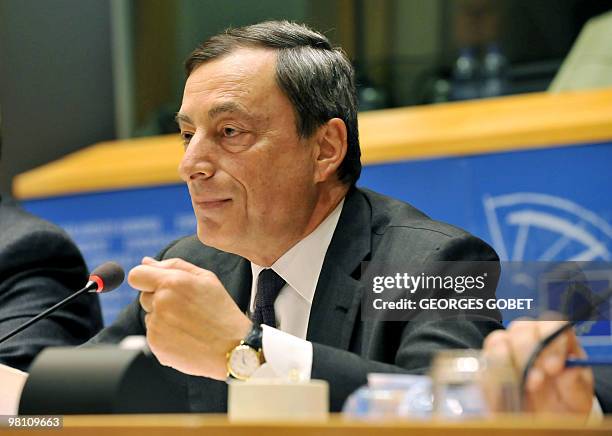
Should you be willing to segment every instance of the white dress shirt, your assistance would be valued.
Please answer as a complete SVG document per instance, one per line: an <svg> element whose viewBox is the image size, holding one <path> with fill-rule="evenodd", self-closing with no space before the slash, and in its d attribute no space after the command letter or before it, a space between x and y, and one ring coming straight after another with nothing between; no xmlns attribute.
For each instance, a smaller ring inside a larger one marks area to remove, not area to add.
<svg viewBox="0 0 612 436"><path fill-rule="evenodd" d="M274 303L275 314L278 328L263 325L263 351L266 362L254 373L252 377L272 377L309 379L312 366L312 344L306 340L310 312L317 284L325 256L339 219L344 202L344 198L330 215L311 233L296 244L278 259L270 268L286 281ZM251 289L250 310L253 313L259 273L265 268L251 262L253 280Z"/></svg>

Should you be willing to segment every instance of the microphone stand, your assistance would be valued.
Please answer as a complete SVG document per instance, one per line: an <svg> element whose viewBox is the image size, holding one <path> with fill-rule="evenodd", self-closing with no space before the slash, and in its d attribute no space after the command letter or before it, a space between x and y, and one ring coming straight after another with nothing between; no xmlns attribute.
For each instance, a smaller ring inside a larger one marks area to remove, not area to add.
<svg viewBox="0 0 612 436"><path fill-rule="evenodd" d="M60 308L79 296L87 292L89 292L95 289L97 285L95 281L90 281L85 287L78 291L41 313L29 320L27 322L13 330L4 336L0 338L0 344L6 341L26 328Z"/></svg>

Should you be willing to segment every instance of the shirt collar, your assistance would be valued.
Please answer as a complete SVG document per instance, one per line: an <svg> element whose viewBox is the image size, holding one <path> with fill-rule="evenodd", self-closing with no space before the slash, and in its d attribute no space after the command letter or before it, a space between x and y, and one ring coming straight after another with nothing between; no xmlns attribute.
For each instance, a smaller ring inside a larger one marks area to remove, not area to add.
<svg viewBox="0 0 612 436"><path fill-rule="evenodd" d="M340 216L344 202L344 197L331 214L322 221L316 229L286 252L270 267L280 276L303 298L311 304L313 300L316 287L326 253L332 238ZM266 268L251 262L252 275L254 282L261 271ZM255 295L252 291L250 308L253 307Z"/></svg>

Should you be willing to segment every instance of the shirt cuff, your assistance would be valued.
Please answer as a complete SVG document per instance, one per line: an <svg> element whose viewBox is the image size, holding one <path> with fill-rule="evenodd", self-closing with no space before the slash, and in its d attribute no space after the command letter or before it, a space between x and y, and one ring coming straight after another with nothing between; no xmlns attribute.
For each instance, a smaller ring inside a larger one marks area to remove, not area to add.
<svg viewBox="0 0 612 436"><path fill-rule="evenodd" d="M591 410L587 419L587 423L590 424L595 424L601 422L603 419L603 412L600 404L596 396L594 396L593 399L592 406Z"/></svg>
<svg viewBox="0 0 612 436"><path fill-rule="evenodd" d="M264 356L266 362L259 368L254 373L250 378L281 378L288 379L292 381L306 381L310 379L312 367L313 351L311 342L299 338L266 325L262 325L263 330L262 345Z"/></svg>

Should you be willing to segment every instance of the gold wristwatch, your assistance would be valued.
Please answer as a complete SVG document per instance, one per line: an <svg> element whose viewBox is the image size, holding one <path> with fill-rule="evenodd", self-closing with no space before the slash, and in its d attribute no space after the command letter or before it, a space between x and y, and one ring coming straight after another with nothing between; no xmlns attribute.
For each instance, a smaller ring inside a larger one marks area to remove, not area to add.
<svg viewBox="0 0 612 436"><path fill-rule="evenodd" d="M252 375L265 361L262 349L262 343L263 331L260 325L254 324L245 338L238 345L228 352L226 356L227 360L227 375L228 379L236 379L244 381L249 379Z"/></svg>

